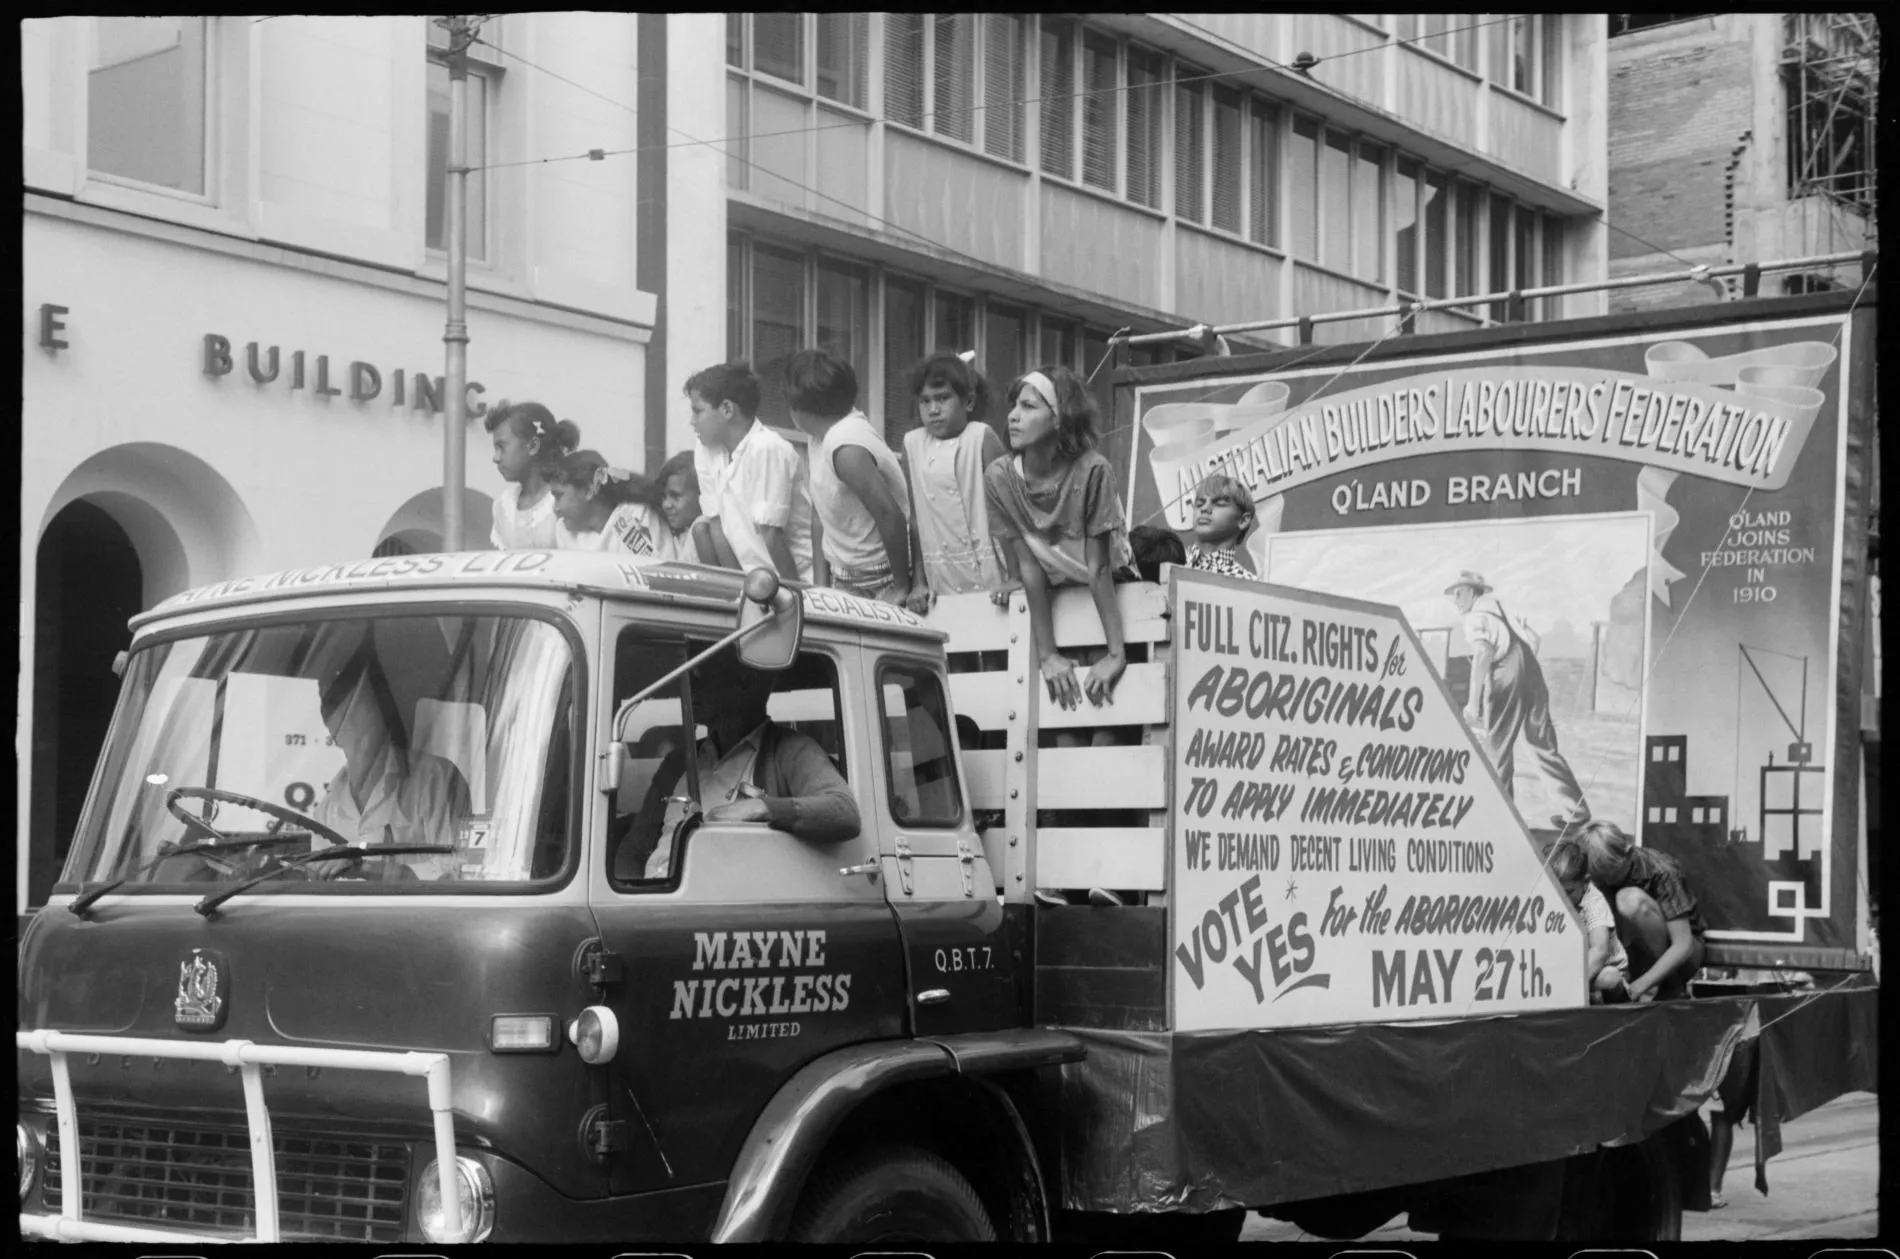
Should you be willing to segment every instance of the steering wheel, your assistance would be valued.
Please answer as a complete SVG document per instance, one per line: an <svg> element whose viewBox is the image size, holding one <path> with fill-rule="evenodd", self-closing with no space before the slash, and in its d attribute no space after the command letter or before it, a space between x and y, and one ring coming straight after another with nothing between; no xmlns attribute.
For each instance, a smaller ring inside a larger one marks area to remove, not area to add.
<svg viewBox="0 0 1900 1259"><path fill-rule="evenodd" d="M187 786L175 788L168 794L165 802L167 810L190 830L202 834L218 844L233 844L230 838L210 825L206 819L187 812L180 807L178 801L183 797L199 798L209 801L235 804L268 814L283 822L315 833L341 845L348 845L351 841L327 826L293 809L245 794L219 789Z"/></svg>

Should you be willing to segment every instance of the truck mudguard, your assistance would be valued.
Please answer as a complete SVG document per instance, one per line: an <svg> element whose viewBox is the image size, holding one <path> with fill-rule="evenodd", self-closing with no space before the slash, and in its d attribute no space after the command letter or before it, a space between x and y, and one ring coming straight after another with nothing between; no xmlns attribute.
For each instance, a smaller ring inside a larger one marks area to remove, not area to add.
<svg viewBox="0 0 1900 1259"><path fill-rule="evenodd" d="M807 1064L783 1086L760 1113L734 1163L725 1198L712 1231L713 1242L762 1242L781 1236L789 1221L800 1190L830 1137L854 1109L878 1093L901 1084L952 1075L977 1075L1058 1065L1081 1060L1087 1052L1081 1040L1064 1032L1044 1029L1021 1029L926 1039L872 1042L834 1051Z"/></svg>

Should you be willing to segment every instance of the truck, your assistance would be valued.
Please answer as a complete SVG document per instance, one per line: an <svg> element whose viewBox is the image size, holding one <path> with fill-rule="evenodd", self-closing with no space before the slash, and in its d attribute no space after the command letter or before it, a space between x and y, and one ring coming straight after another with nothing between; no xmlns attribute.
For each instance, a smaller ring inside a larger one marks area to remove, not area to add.
<svg viewBox="0 0 1900 1259"><path fill-rule="evenodd" d="M478 1241L935 1243L1109 1239L1158 1245L1232 1239L1253 1210L1327 1237L1360 1237L1399 1215L1441 1237L1669 1239L1709 1198L1708 1135L1697 1113L1742 1045L1757 1046L1758 1160L1776 1125L1845 1091L1874 1087L1876 989L1856 948L1797 955L1815 988L1612 1007L1588 1004L1578 917L1542 865L1545 832L1461 709L1453 633L1434 633L1410 599L1323 589L1324 564L1285 580L1277 542L1258 583L1179 569L1118 587L1130 662L1108 707L1060 709L1041 694L1023 598L948 597L926 618L837 591L689 565L577 552L435 553L308 567L196 588L136 618L116 714L61 879L19 943L20 1230L30 1237L157 1243L236 1239L442 1245ZM802 839L766 824L708 818L696 772L665 778L709 721L694 696L734 656L770 678L770 722L816 743L848 786L860 823L851 838ZM343 832L323 803L353 772L358 702L384 724L380 753L404 781L447 783L445 817L394 807L377 843ZM1104 639L1087 594L1068 590L1053 607L1057 645L1082 651ZM660 866L623 856L632 824L659 800L671 808ZM1129 417L1152 379L1118 372Z"/></svg>

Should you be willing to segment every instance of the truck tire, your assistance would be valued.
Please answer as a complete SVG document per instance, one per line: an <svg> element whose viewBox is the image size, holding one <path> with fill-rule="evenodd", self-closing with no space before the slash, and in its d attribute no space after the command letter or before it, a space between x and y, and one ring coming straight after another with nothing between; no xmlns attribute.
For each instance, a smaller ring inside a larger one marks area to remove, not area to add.
<svg viewBox="0 0 1900 1259"><path fill-rule="evenodd" d="M985 1206L968 1179L937 1154L910 1145L886 1145L864 1150L814 1178L793 1219L788 1240L860 1244L985 1242L995 1240L994 1229Z"/></svg>
<svg viewBox="0 0 1900 1259"><path fill-rule="evenodd" d="M1249 1213L1243 1207L1202 1213L1127 1213L1059 1211L1054 1220L1054 1239L1059 1243L1107 1248L1168 1250L1169 1246L1217 1246L1237 1243Z"/></svg>

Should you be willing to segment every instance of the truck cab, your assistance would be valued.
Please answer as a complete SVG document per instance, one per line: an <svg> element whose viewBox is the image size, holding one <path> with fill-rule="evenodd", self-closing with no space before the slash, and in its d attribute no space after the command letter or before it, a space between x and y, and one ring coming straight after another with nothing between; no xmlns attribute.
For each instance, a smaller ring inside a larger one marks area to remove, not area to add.
<svg viewBox="0 0 1900 1259"><path fill-rule="evenodd" d="M1047 1205L1028 1148L974 1177L878 1135L903 1130L905 1087L959 1095L971 1142L992 1127L1027 1147L1019 1106L999 1080L1081 1055L1068 1037L1028 1030L1020 927L998 899L961 778L940 634L902 610L826 590L748 586L738 573L573 553L426 555L280 573L183 593L137 620L119 705L62 879L20 945L19 1057L23 1232L65 1238L174 1240L186 1237L404 1242L851 1235L904 1174L950 1180L961 1233L1046 1231ZM712 821L694 749L715 718L705 670L734 653L767 671L769 726L818 746L846 785L860 825L846 837L801 838L760 821ZM876 1090L882 1109L844 1103Z"/></svg>

